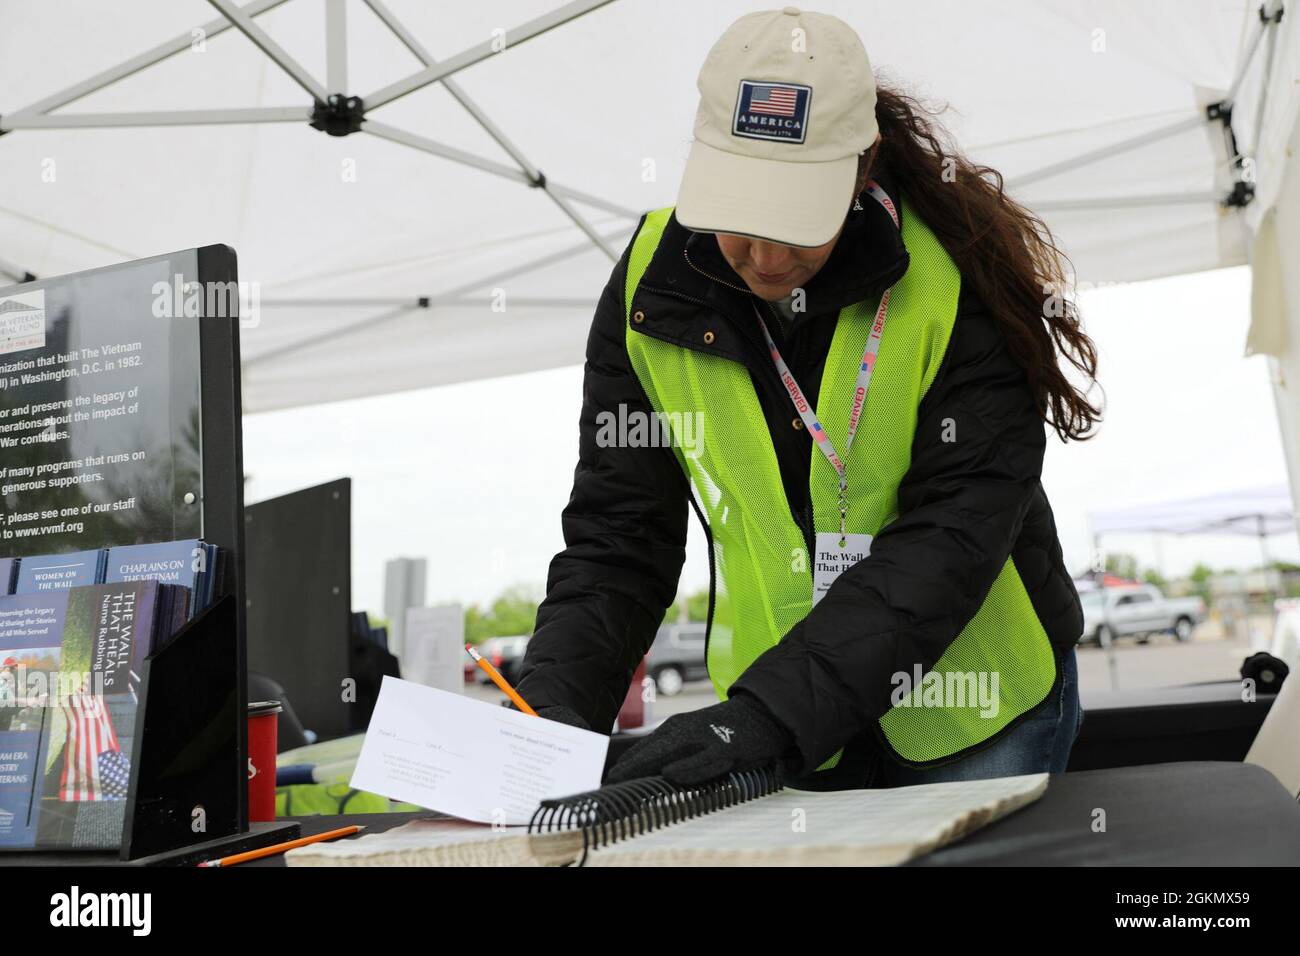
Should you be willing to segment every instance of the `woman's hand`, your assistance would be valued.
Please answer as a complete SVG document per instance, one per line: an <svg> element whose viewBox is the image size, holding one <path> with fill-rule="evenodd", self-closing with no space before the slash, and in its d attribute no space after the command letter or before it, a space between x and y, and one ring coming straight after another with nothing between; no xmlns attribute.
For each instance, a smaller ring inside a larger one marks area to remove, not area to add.
<svg viewBox="0 0 1300 956"><path fill-rule="evenodd" d="M539 708L537 712L538 716L546 719L555 721L581 729L589 731L593 729L584 718L571 708L561 705L553 705Z"/></svg>
<svg viewBox="0 0 1300 956"><path fill-rule="evenodd" d="M781 761L793 745L794 738L755 697L738 693L729 700L707 708L671 717L646 738L636 743L610 769L607 779L610 784L659 774L677 786L691 786L724 777L730 772L754 769Z"/></svg>

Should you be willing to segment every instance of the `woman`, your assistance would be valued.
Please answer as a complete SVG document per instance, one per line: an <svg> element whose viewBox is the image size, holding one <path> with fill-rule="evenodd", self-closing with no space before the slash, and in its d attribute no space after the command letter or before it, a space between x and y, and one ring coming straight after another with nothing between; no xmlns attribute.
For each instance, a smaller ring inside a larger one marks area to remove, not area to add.
<svg viewBox="0 0 1300 956"><path fill-rule="evenodd" d="M1100 412L1064 375L1065 362L1093 380L1097 356L1062 288L1062 258L1043 223L1002 193L1000 175L949 151L917 102L876 84L860 39L837 18L787 9L742 17L715 45L700 74L701 103L677 208L647 214L601 298L588 343L578 468L563 522L567 548L555 557L518 690L544 716L606 732L677 588L690 501L708 532L713 576L707 663L722 704L670 718L611 768L611 781L661 774L684 786L775 762L805 788L842 788L1063 770L1080 722L1074 654L1083 619L1040 478L1047 425L1063 440L1087 438Z"/></svg>

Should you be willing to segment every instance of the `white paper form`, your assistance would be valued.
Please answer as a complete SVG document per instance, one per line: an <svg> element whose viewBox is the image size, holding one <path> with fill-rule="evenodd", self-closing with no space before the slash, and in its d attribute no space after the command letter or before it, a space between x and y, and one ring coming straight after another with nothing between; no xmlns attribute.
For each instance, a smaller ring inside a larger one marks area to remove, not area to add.
<svg viewBox="0 0 1300 956"><path fill-rule="evenodd" d="M351 783L353 787L473 821L508 825L527 823L542 799L565 796L599 788L609 740L607 736L385 675Z"/></svg>

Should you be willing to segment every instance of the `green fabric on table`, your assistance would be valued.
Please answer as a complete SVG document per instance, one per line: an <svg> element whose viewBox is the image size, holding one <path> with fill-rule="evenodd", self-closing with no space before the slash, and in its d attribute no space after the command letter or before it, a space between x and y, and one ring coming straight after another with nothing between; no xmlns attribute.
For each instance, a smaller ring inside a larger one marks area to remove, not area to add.
<svg viewBox="0 0 1300 956"><path fill-rule="evenodd" d="M364 740L364 732L315 743L282 752L277 755L277 765L284 766L299 764L327 764L349 759L355 760L359 756Z"/></svg>
<svg viewBox="0 0 1300 956"><path fill-rule="evenodd" d="M354 789L347 782L331 783L297 784L276 788L276 817L296 816L407 812L423 809L411 804L395 801L381 795Z"/></svg>
<svg viewBox="0 0 1300 956"><path fill-rule="evenodd" d="M276 816L334 815L372 813L409 812L423 809L412 804L391 800L384 796L352 788L349 782L364 739L364 733L311 744L280 753L277 757L278 765L310 764L316 768L317 775L328 774L328 779L315 783L280 786L276 788Z"/></svg>

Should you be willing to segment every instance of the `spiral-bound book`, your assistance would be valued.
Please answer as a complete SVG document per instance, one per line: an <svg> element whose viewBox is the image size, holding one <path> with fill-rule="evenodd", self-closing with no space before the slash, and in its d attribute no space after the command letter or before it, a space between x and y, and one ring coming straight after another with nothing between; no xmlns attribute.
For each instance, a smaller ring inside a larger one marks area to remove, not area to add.
<svg viewBox="0 0 1300 956"><path fill-rule="evenodd" d="M450 819L419 819L399 828L346 841L302 847L286 854L288 864L298 866L536 866L576 864L592 866L787 866L872 866L900 864L950 843L1038 799L1047 788L1047 774L881 789L816 792L782 788L777 774L761 771L731 775L726 781L695 789L676 788L660 778L646 778L542 803L529 826L497 829Z"/></svg>

